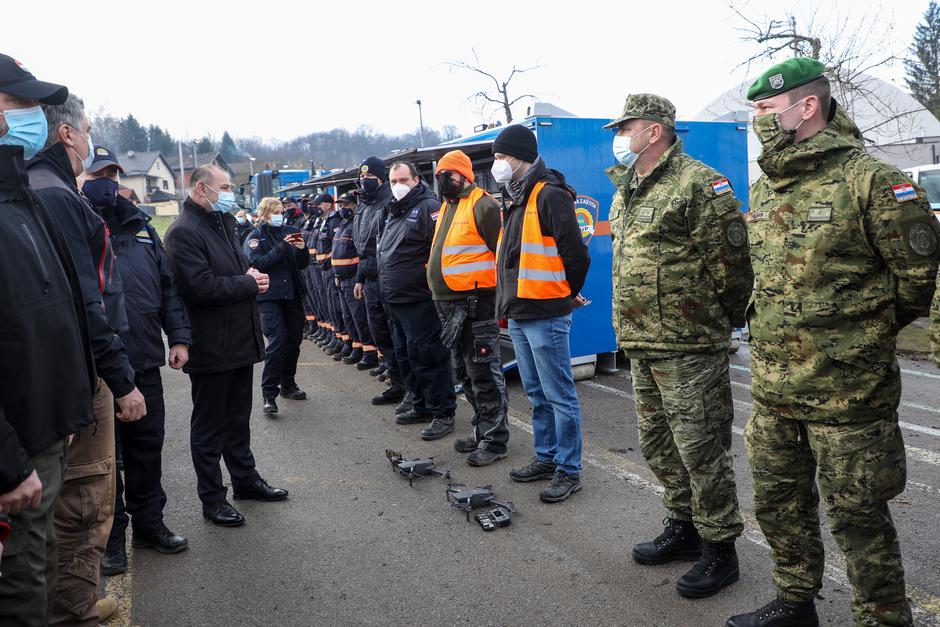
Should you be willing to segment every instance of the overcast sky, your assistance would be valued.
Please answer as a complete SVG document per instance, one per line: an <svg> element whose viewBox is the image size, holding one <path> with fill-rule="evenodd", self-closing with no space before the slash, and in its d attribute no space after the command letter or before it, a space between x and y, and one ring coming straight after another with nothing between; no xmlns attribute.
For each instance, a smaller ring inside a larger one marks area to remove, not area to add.
<svg viewBox="0 0 940 627"><path fill-rule="evenodd" d="M5 29L0 50L18 59L40 79L67 84L93 111L102 108L116 115L134 114L143 124L159 124L178 137L197 137L209 131L218 138L225 129L235 136L287 139L313 131L369 124L378 131L395 134L418 127L417 99L422 99L425 127L438 128L451 123L464 135L482 121L501 117L491 107L481 118L480 107L466 96L492 86L485 78L446 66L446 60L471 60L471 48L476 48L483 66L502 78L513 68L539 64L541 68L515 77L510 87L514 95L530 93L584 117L615 117L627 93L649 91L665 95L675 103L680 117L691 118L711 100L740 81L756 76L765 66L734 69L756 49L738 38L742 22L723 0L632 2L577 0L573 2L524 2L336 1L154 0L96 4L44 0L11 4L4 11ZM839 19L878 15L887 28L892 25L898 52L906 51L929 0L795 2L741 1L734 5L751 18L782 17L789 9L804 19L822 6L821 21L835 25ZM879 75L903 86L901 67ZM524 116L527 101L514 108L518 117Z"/></svg>

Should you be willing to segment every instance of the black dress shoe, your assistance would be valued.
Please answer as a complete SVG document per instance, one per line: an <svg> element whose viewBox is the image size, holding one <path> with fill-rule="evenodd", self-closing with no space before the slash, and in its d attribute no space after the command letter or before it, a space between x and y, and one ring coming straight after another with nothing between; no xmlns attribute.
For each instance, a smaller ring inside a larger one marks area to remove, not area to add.
<svg viewBox="0 0 940 627"><path fill-rule="evenodd" d="M101 557L101 574L108 576L112 576L126 572L128 568L127 556L125 546L125 539L123 535L120 539L116 541L109 540L107 545L105 554Z"/></svg>
<svg viewBox="0 0 940 627"><path fill-rule="evenodd" d="M287 499L288 495L288 491L280 488L274 488L268 485L263 479L259 478L247 485L233 490L234 499L239 500L278 501Z"/></svg>
<svg viewBox="0 0 940 627"><path fill-rule="evenodd" d="M206 519L216 525L226 527L234 527L244 525L244 517L230 504L227 501L223 500L209 504L203 504L203 514Z"/></svg>
<svg viewBox="0 0 940 627"><path fill-rule="evenodd" d="M170 531L165 525L161 524L158 528L147 532L133 532L132 542L133 548L151 548L161 553L168 554L178 553L184 550L188 547L188 540Z"/></svg>

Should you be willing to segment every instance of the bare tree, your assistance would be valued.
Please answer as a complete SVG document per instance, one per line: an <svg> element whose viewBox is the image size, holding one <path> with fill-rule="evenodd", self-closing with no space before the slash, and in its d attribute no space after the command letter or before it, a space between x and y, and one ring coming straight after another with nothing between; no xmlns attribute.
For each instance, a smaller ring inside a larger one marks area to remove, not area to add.
<svg viewBox="0 0 940 627"><path fill-rule="evenodd" d="M873 120L860 129L870 142L869 134L908 136L915 125L913 113L921 111L904 105L871 74L875 71L892 68L900 58L893 26L880 11L863 10L860 18L852 14L840 15L835 7L832 14L813 10L801 20L792 12L785 13L782 18L748 16L731 2L730 7L743 23L738 29L741 40L756 43L757 51L740 65L749 72L754 63L776 61L781 55L814 58L824 64L833 89L833 95L852 117L857 110L869 108L874 112L868 116Z"/></svg>
<svg viewBox="0 0 940 627"><path fill-rule="evenodd" d="M525 98L535 98L533 94L526 94L513 98L509 97L509 84L516 75L537 69L539 65L521 68L514 65L507 78L501 81L494 74L483 69L475 49L471 49L473 57L473 62L457 61L449 61L445 63L451 67L474 72L488 78L493 82L495 90L481 90L470 96L467 100L476 100L497 105L502 108L507 124L513 122L512 105Z"/></svg>

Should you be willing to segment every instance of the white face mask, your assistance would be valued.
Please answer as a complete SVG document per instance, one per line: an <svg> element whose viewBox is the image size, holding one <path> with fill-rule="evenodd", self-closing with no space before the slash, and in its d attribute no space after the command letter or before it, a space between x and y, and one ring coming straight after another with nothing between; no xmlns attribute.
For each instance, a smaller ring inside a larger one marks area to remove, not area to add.
<svg viewBox="0 0 940 627"><path fill-rule="evenodd" d="M498 159L493 162L491 169L491 173L495 181L499 184L504 185L510 182L518 166L514 169L508 160Z"/></svg>
<svg viewBox="0 0 940 627"><path fill-rule="evenodd" d="M396 200L400 201L410 192L412 188L404 184L400 183L397 183L391 186L391 191Z"/></svg>
<svg viewBox="0 0 940 627"><path fill-rule="evenodd" d="M76 129L73 129L87 141L87 153L84 157L72 148L69 147L78 158L82 159L82 165L83 171L87 171L91 166L95 156L94 151L94 145L89 132L87 135L82 133Z"/></svg>

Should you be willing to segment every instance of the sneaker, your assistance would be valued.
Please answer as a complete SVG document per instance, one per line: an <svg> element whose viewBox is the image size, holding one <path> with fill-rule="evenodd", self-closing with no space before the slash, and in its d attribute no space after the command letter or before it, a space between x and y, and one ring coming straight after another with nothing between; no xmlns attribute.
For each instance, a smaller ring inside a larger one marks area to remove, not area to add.
<svg viewBox="0 0 940 627"><path fill-rule="evenodd" d="M298 386L295 384L292 386L281 385L280 396L292 400L306 400L307 396L304 391L300 390Z"/></svg>
<svg viewBox="0 0 940 627"><path fill-rule="evenodd" d="M422 440L429 441L441 439L455 430L455 420L454 416L443 416L441 417L436 417L432 420L430 425L426 427L419 433Z"/></svg>
<svg viewBox="0 0 940 627"><path fill-rule="evenodd" d="M703 551L700 558L686 574L679 578L676 585L678 592L686 598L705 598L713 595L723 588L739 580L739 564L733 540L729 542L719 543L705 542Z"/></svg>
<svg viewBox="0 0 940 627"><path fill-rule="evenodd" d="M520 482L529 482L544 479L552 478L556 470L555 463L543 462L533 458L532 462L520 469L512 469L510 472L510 477L513 481Z"/></svg>
<svg viewBox="0 0 940 627"><path fill-rule="evenodd" d="M664 531L652 541L638 544L633 547L632 554L634 560L643 565L655 565L684 560L697 560L702 556L703 542L697 530L692 522L666 518L663 522L665 526Z"/></svg>
<svg viewBox="0 0 940 627"><path fill-rule="evenodd" d="M272 415L278 413L278 408L276 404L275 399L272 395L268 397L263 397L263 402L262 413L266 415Z"/></svg>
<svg viewBox="0 0 940 627"><path fill-rule="evenodd" d="M431 413L426 413L418 412L413 409L412 410L396 416L395 423L401 425L410 425L424 423L430 423L433 419Z"/></svg>
<svg viewBox="0 0 940 627"><path fill-rule="evenodd" d="M461 453L471 453L476 451L479 443L475 437L473 435L457 439L454 443L454 449Z"/></svg>
<svg viewBox="0 0 940 627"><path fill-rule="evenodd" d="M556 470L549 487L539 493L539 498L546 503L554 503L564 501L572 494L581 490L582 486L579 475L575 474L566 474L561 470Z"/></svg>
<svg viewBox="0 0 940 627"><path fill-rule="evenodd" d="M819 620L813 600L799 602L783 600L778 597L759 609L747 614L732 616L726 623L726 627L819 627Z"/></svg>
<svg viewBox="0 0 940 627"><path fill-rule="evenodd" d="M488 449L482 449L478 448L470 453L466 457L466 461L468 465L477 467L486 466L507 457L508 453L504 452L500 453L495 453Z"/></svg>

